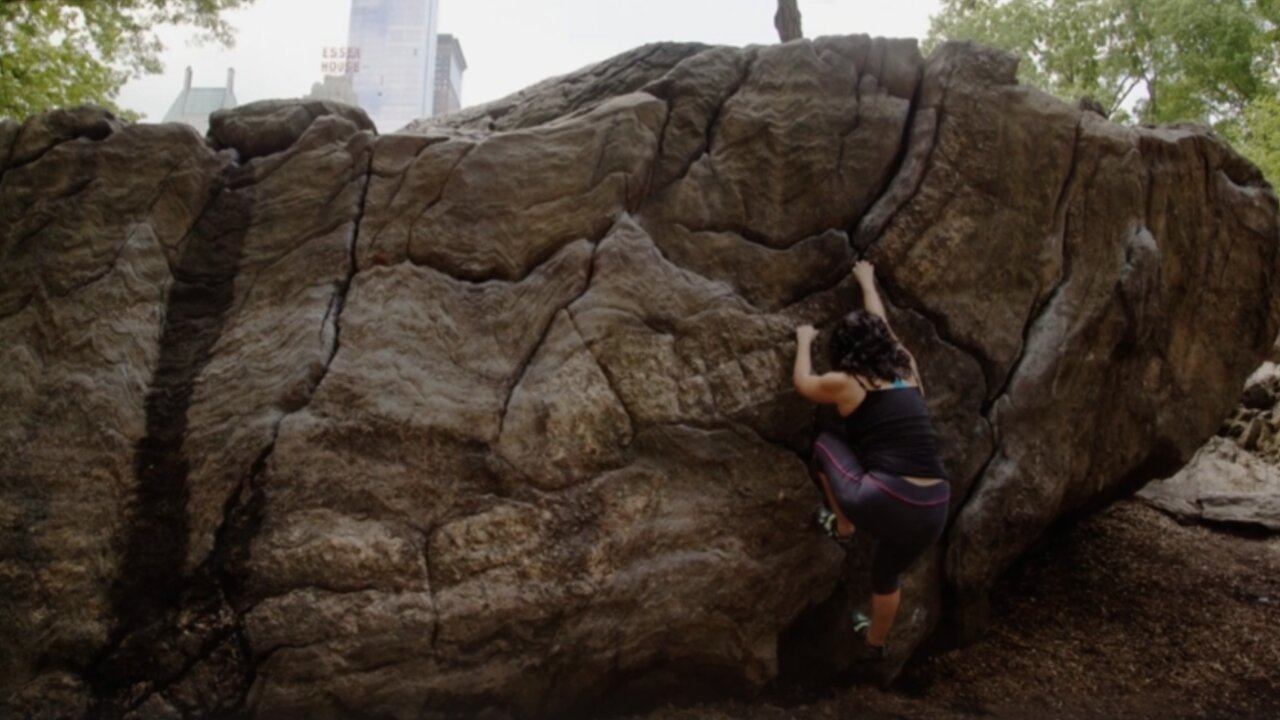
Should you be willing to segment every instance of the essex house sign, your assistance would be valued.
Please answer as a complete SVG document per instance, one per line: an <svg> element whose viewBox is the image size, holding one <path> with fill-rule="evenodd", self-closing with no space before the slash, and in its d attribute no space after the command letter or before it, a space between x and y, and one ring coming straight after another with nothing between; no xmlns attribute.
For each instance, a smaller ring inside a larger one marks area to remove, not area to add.
<svg viewBox="0 0 1280 720"><path fill-rule="evenodd" d="M324 47L322 51L322 73L333 75L351 75L360 72L360 59L361 55L359 47Z"/></svg>

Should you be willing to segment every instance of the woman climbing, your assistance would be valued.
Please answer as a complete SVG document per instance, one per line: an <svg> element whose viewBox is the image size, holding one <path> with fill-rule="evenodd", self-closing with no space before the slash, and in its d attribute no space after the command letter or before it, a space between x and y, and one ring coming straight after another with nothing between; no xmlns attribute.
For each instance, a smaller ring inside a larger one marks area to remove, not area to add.
<svg viewBox="0 0 1280 720"><path fill-rule="evenodd" d="M865 308L846 315L834 327L828 344L831 372L816 376L811 369L811 345L817 331L809 324L797 328L794 386L803 397L817 403L835 405L842 419L843 437L825 431L814 441L812 468L825 496L826 506L818 511L820 526L838 541L847 541L858 526L876 541L872 562L871 617L855 614L855 630L864 636L873 658L881 658L900 602L899 575L941 536L947 517L951 489L937 451L936 434L931 424L915 361L890 330L883 305L875 286L874 266L861 260L851 270L860 285Z"/></svg>

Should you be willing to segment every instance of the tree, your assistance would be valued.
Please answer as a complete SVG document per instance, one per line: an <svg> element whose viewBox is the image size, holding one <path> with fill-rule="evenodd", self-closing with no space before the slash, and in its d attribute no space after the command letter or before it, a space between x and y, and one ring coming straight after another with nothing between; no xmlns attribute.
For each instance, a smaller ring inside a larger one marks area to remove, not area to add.
<svg viewBox="0 0 1280 720"><path fill-rule="evenodd" d="M802 38L801 16L798 7L798 0L779 0L778 7L774 20L775 27L779 33L781 43Z"/></svg>
<svg viewBox="0 0 1280 720"><path fill-rule="evenodd" d="M119 112L114 102L122 85L131 78L163 71L159 56L164 47L154 30L161 25L189 25L199 29L201 39L232 45L234 32L222 16L226 11L249 5L254 0L0 0L0 117L20 118L52 108L91 102Z"/></svg>
<svg viewBox="0 0 1280 720"><path fill-rule="evenodd" d="M1280 0L942 0L940 12L933 17L926 48L944 39L970 39L1019 54L1021 79L1069 99L1087 94L1097 100L1113 120L1126 121L1133 115L1145 122L1193 121L1210 125L1234 142L1256 153L1267 132L1248 126L1273 117L1280 80L1276 67L1280 54ZM1260 154L1253 157L1270 177L1280 180L1280 165L1266 166Z"/></svg>
<svg viewBox="0 0 1280 720"><path fill-rule="evenodd" d="M1255 100L1246 111L1238 149L1262 169L1267 178L1276 186L1280 186L1280 99L1272 96Z"/></svg>

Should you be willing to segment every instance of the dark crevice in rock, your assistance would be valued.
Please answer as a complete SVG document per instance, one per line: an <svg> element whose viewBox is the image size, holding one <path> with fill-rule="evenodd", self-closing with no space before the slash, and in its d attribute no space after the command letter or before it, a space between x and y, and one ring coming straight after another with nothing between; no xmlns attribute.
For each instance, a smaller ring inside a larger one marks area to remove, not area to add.
<svg viewBox="0 0 1280 720"><path fill-rule="evenodd" d="M243 619L244 571L250 545L262 522L265 498L260 486L288 409L273 426L270 438L226 502L210 555L189 578L180 572L187 555L186 476L188 465L181 452L194 380L210 359L211 349L229 312L253 198L252 193L222 190L204 215L218 218L219 225L245 228L238 233L218 233L210 239L199 221L179 260L161 347L161 357L147 405L149 432L139 448L138 520L131 529L120 576L112 592L118 624L114 639L86 676L95 692L95 717L119 717L184 679L232 642L230 661L207 670L221 677L220 688L234 688L233 696L217 698L216 704L233 714L244 704L255 675ZM369 182L371 155L365 152L361 200L347 252L348 269L322 322L332 326L332 343L322 369L306 392L304 407L320 384L338 348L340 310L355 272L355 247Z"/></svg>
<svg viewBox="0 0 1280 720"><path fill-rule="evenodd" d="M674 268L680 269L682 273L685 273L703 279L708 282L720 283L729 288L733 291L733 295L750 307L758 313L765 313L766 310L742 296L737 287L733 286L733 283L727 282L720 279L710 277L702 270L691 268L683 263L679 263L665 250L657 242L653 242L653 249L663 261ZM659 328L650 318L639 318L640 322L645 324L654 334L672 334L673 328L669 327ZM707 232L713 232L731 234L735 234L745 242L752 242L733 231L695 231L678 222L673 222L672 224L685 229L685 231L692 233ZM640 226L649 237L653 238L653 232L650 232L649 224L645 223L645 219L640 219ZM799 304L808 298L809 294L792 302L787 306ZM819 290L815 291L809 295L817 295L818 292L822 292L822 288ZM785 311L787 307L783 307L780 311ZM759 243L753 243L753 245L759 245ZM824 288L824 290L829 290L829 288Z"/></svg>
<svg viewBox="0 0 1280 720"><path fill-rule="evenodd" d="M406 163L403 170L396 174L397 183L386 204L386 208L392 206L398 197L411 170L421 158L426 151L433 146L446 142L452 138L445 137L435 137L426 139L422 146L414 153L413 159ZM375 171L371 176L378 177L386 177L378 175ZM453 165L456 169L457 164Z"/></svg>
<svg viewBox="0 0 1280 720"><path fill-rule="evenodd" d="M889 179L883 189L876 194L876 199L870 208L848 233L855 251L863 255L870 253L887 228L891 227L899 212L913 201L921 188L928 173L942 123L942 108L946 93L936 107L922 111L920 107L925 86L925 72L922 66L918 74L913 95L909 100L908 112L898 153L887 175ZM918 161L909 164L914 157Z"/></svg>
<svg viewBox="0 0 1280 720"><path fill-rule="evenodd" d="M862 119L861 102L859 98L859 110L851 124L840 132L839 146L834 166L834 174L843 179L845 177L844 170L844 164L846 156L849 136L857 132L861 124ZM903 147L889 172L884 176L888 179L895 177L902 162L901 158L905 156L905 140ZM783 204L787 204L804 193L810 191L810 186L794 191L789 197L785 198ZM914 110L914 104L909 109L909 113L904 132L911 128L911 114ZM878 196L882 195L883 189L879 189L872 194Z"/></svg>
<svg viewBox="0 0 1280 720"><path fill-rule="evenodd" d="M674 104L671 99L654 95L655 99L660 99L665 103L666 111L662 126L659 132L657 145L642 189L638 196L637 207L632 209L634 213L645 201L651 197L654 191L653 184L654 178L661 163L672 118L674 114Z"/></svg>
<svg viewBox="0 0 1280 720"><path fill-rule="evenodd" d="M244 615L249 611L244 599L247 574L246 566L252 542L259 532L265 514L265 497L261 482L278 439L280 423L272 428L270 440L257 457L235 492L231 493L224 506L223 520L216 532L212 550L201 571L212 576L223 604L222 610L232 618L234 635L242 650L241 665L234 670L240 674L237 694L231 706L237 709L243 707L256 676L256 665L251 661L252 652L244 622Z"/></svg>
<svg viewBox="0 0 1280 720"><path fill-rule="evenodd" d="M1144 158L1143 166L1145 171L1144 213L1143 217L1146 228L1154 229L1158 227L1154 220L1155 183L1156 184L1154 167L1152 162L1148 161Z"/></svg>
<svg viewBox="0 0 1280 720"><path fill-rule="evenodd" d="M530 350L520 362L506 391L504 400L499 417L498 436L500 437L505 427L505 422L513 395L522 383L530 365L549 335L556 316L561 312L566 312L563 308L559 311L551 315L546 324L540 331L538 339Z"/></svg>
<svg viewBox="0 0 1280 720"><path fill-rule="evenodd" d="M672 220L671 224L693 234L704 233L725 233L737 235L743 240L770 250L778 251L790 249L777 247L777 243L773 241L767 236L752 229L744 224L725 227L705 228L688 226L678 221ZM842 231L838 228L831 228L818 233L817 236L833 230Z"/></svg>
<svg viewBox="0 0 1280 720"><path fill-rule="evenodd" d="M962 498L957 502L953 500L951 511L939 542L943 552L942 561L941 614L928 645L935 649L948 649L968 645L975 640L977 628L972 627L974 614L965 603L971 603L976 599L971 597L962 598L960 589L951 576L950 543L952 534L961 514L977 494L989 470L1004 450L998 424L985 415L979 415L980 419L987 425L992 441L991 451L971 480ZM980 604L985 602L986 598L976 598ZM977 616L982 617L984 613L978 612Z"/></svg>
<svg viewBox="0 0 1280 720"><path fill-rule="evenodd" d="M243 171L232 188L262 184L294 162L303 162L314 163L325 157L345 154L347 150L345 143L331 145L326 152L313 155L319 148L291 152L293 145L274 154L243 161L236 165Z"/></svg>
<svg viewBox="0 0 1280 720"><path fill-rule="evenodd" d="M110 261L100 270L93 273L62 290L52 291L44 288L45 298L65 298L90 286L112 274L129 241L128 236L120 241ZM60 218L52 214L47 216L41 224L35 228L27 231L14 243L13 247L32 241L48 228L56 223ZM174 168L170 170L159 182L157 191L148 202L145 210L138 215L142 218L148 218L162 195L167 183L174 173ZM37 289L33 288L20 305L10 312L0 312L0 320L18 314L32 302L38 293ZM93 179L77 185L74 192L66 193L65 198L78 194L93 184Z"/></svg>
<svg viewBox="0 0 1280 720"><path fill-rule="evenodd" d="M48 214L39 225L34 228L23 233L14 245L15 248L23 244L29 243L36 238L59 219L56 215ZM9 251L10 255L15 251L12 247Z"/></svg>
<svg viewBox="0 0 1280 720"><path fill-rule="evenodd" d="M595 159L589 184L590 189L597 187L608 174L602 175L610 145L610 138L620 123L617 115L613 115L602 131L603 138ZM544 203L540 202L522 208L524 211Z"/></svg>
<svg viewBox="0 0 1280 720"><path fill-rule="evenodd" d="M577 331L577 327L573 320L570 307L590 291L595 272L596 257L599 245L617 226L617 221L598 238L591 241L591 252L588 262L587 274L581 290L568 302L555 313L551 314L546 324L541 330L537 341L526 356L521 361L511 383L507 389L499 421L498 436L502 434L512 397L523 381L531 363L546 340L557 317L564 312Z"/></svg>
<svg viewBox="0 0 1280 720"><path fill-rule="evenodd" d="M734 430L744 430L762 442L778 449L789 455L795 456L807 469L810 461L807 437L804 443L804 448L794 445L786 439L772 438L762 433L759 429L747 422L737 422L725 417L723 424L716 427L721 428L727 427ZM792 433L797 437L800 433Z"/></svg>
<svg viewBox="0 0 1280 720"><path fill-rule="evenodd" d="M39 252L39 236L65 217L42 207L38 213L33 213L32 208L36 205L46 206L51 203L71 200L95 185L97 179L91 168L84 168L90 176L74 183L64 191L34 201L21 209L11 208L11 216L24 220L33 216L40 217L39 224L32 228L23 230L8 246L3 261L15 262L14 258L32 252ZM23 309L42 289L47 297L65 297L83 286L89 285L107 275L119 256L127 240L121 240L110 264L103 270L95 273L64 291L50 292L42 279L33 284L28 296L17 310L0 313L0 319L8 317ZM172 169L161 182L167 181L172 175ZM153 202L144 215L149 214Z"/></svg>
<svg viewBox="0 0 1280 720"><path fill-rule="evenodd" d="M286 251L273 259L269 263L253 272L244 291L240 294L240 298L234 309L236 313L247 307L259 280L270 273L270 271L295 253L307 247L311 242L331 234L352 221L345 219L339 218L328 226L308 236Z"/></svg>
<svg viewBox="0 0 1280 720"><path fill-rule="evenodd" d="M1212 214L1213 222L1211 235L1212 243L1216 246L1223 239L1222 226L1222 212L1221 205L1216 202L1217 194L1214 184L1215 171L1207 152L1208 139L1198 136L1193 144L1196 154L1200 160L1204 175L1204 189L1206 206ZM1230 259L1238 234L1230 233L1225 252L1220 262L1220 274L1216 284L1222 285L1221 275L1230 265Z"/></svg>
<svg viewBox="0 0 1280 720"><path fill-rule="evenodd" d="M618 401L618 406L627 417L628 421L634 430L641 426L632 410L627 404L624 396L620 391L615 377L609 366L601 361L592 344L588 341L578 325L571 306L566 309L568 313L568 317L576 332L583 341L583 345L601 372L611 392Z"/></svg>
<svg viewBox="0 0 1280 720"><path fill-rule="evenodd" d="M925 71L922 67L915 85L915 91L910 101L899 152L888 175L890 179L868 211L848 233L855 253L860 257L868 257L874 253L875 247L901 211L910 205L923 186L934 159L934 152L944 118L942 109L945 104L947 89L945 83L937 106L921 110L920 106L926 82ZM930 308L913 295L908 288L895 282L887 273L878 276L883 292L894 306L915 312L932 325L940 341L972 357L984 370L984 381L989 382L989 368L995 364L984 349L955 336L945 315Z"/></svg>
<svg viewBox="0 0 1280 720"><path fill-rule="evenodd" d="M319 641L315 642L293 643L279 643L261 650L253 656L253 670L255 677L260 667L266 664L279 652L290 650L302 650L314 647L318 645L322 645L324 641Z"/></svg>
<svg viewBox="0 0 1280 720"><path fill-rule="evenodd" d="M409 224L409 231L406 235L405 256L418 265L426 264L413 260L411 252L411 247L415 228L423 216L438 204L443 198L458 168L475 149L480 143L467 145L448 171L438 193L424 203L421 209ZM383 229L395 225L404 215L400 215L390 219L371 239L371 243L377 240ZM410 168L406 168L405 173L409 172Z"/></svg>
<svg viewBox="0 0 1280 720"><path fill-rule="evenodd" d="M1079 184L1089 182L1078 178L1083 120L1082 114L1077 123L1070 162L1066 178L1059 192L1054 214L1055 224L1060 226L1060 249L1062 254L1060 274L1053 288L1030 314L1024 326L1020 350L1002 385L983 406L981 416L991 430L993 441L992 452L977 474L951 516L952 524L975 497L980 494L991 467L1004 450L998 419L998 402L1007 396L1011 386L1023 369L1027 350L1048 315L1057 307L1059 299L1073 277L1071 244L1070 203ZM957 610L946 622L953 626L948 632L953 635L952 644L964 643L972 637L977 628L963 626L963 610ZM959 597L959 589L948 581L944 590L947 607L960 608L967 600Z"/></svg>
<svg viewBox="0 0 1280 720"><path fill-rule="evenodd" d="M1213 180L1214 176L1213 165L1206 151L1207 140L1203 137L1197 137L1192 144L1196 154L1201 163L1203 174L1205 201L1212 201L1216 196ZM1215 220L1215 236L1217 232L1217 226L1216 222L1220 217L1220 211L1214 204L1209 205L1213 209Z"/></svg>
<svg viewBox="0 0 1280 720"><path fill-rule="evenodd" d="M1002 440L1000 436L999 425L990 417L984 414L979 417L986 423L991 434L992 442L992 450L972 479L966 492L959 502L955 503L948 521L947 532L949 532L951 527L972 499L977 494L982 482L991 466L1003 450ZM948 535L944 534L944 541Z"/></svg>
<svg viewBox="0 0 1280 720"><path fill-rule="evenodd" d="M308 403L324 379L339 349L341 328L340 320L350 288L359 269L357 265L357 253L359 242L360 230L364 220L369 189L372 181L372 147L365 149L363 184L354 219L352 221L352 234L347 249L347 272L335 289L335 293L325 317L325 322L331 322L333 330L332 343L320 374L307 394Z"/></svg>
<svg viewBox="0 0 1280 720"><path fill-rule="evenodd" d="M137 485L128 525L122 545L119 571L109 594L116 623L104 653L89 667L88 678L98 700L100 712L109 715L120 708L131 687L148 678L137 678L138 670L150 675L157 670L141 660L130 636L137 633L144 638L180 604L184 588L183 566L187 556L189 529L187 513L189 464L182 451L196 379L210 360L212 347L219 337L234 298L234 279L238 272L246 232L222 232L227 227L247 228L253 209L253 195L225 190L224 182L183 243L168 301L157 364L145 404L147 433L135 449L134 463Z"/></svg>
<svg viewBox="0 0 1280 720"><path fill-rule="evenodd" d="M96 184L98 178L93 175L93 168L86 163L82 163L83 172L90 173L90 177L83 177L70 184L65 189L39 197L36 202L46 205L62 201L74 199ZM37 231L30 231L23 234L23 239L30 239L34 237ZM29 205L23 208L23 214L31 210L33 206ZM57 220L55 216L50 220ZM40 228L47 226L47 223Z"/></svg>
<svg viewBox="0 0 1280 720"><path fill-rule="evenodd" d="M724 110L733 99L737 96L748 79L753 68L758 58L758 51L754 49L745 50L746 58L740 75L723 100L715 107L709 117L704 131L705 135L702 155L710 156L714 148L714 137ZM693 163L698 158L698 154L694 154L689 167L685 168L680 177L686 176Z"/></svg>
<svg viewBox="0 0 1280 720"><path fill-rule="evenodd" d="M1072 257L1070 241L1070 202L1077 180L1080 150L1081 124L1078 123L1068 172L1055 206L1055 223L1061 226L1060 234L1061 268L1053 288L1032 311L1024 325L1020 350L1002 385L984 404L981 413L995 432L998 426L994 415L995 407L1000 399L1007 396L1010 387L1022 369L1029 344L1045 318L1055 307L1059 298L1072 277ZM985 464L966 497L965 503L977 490L986 471Z"/></svg>
<svg viewBox="0 0 1280 720"><path fill-rule="evenodd" d="M984 349L957 337L951 331L946 316L928 307L886 276L877 275L881 292L893 307L914 312L925 320L933 327L939 342L951 347L971 357L983 369L984 397L989 393L988 384L988 369L993 363Z"/></svg>
<svg viewBox="0 0 1280 720"><path fill-rule="evenodd" d="M582 239L586 239L593 245L598 245L601 240L614 230L617 225L616 219L600 231L596 231L598 236L594 238L573 238L549 244L538 253L525 261L525 267L517 268L518 274L513 276L505 273L499 268L490 267L484 272L468 272L455 267L443 267L429 261L418 259L408 256L406 261L415 266L429 269L455 281L472 285L482 285L490 283L517 284L523 282L550 262L565 248ZM559 198L530 205L528 209L555 202L559 202ZM622 171L605 175L606 180L611 177L626 176ZM630 210L619 210L620 214L631 215Z"/></svg>
<svg viewBox="0 0 1280 720"><path fill-rule="evenodd" d="M1068 171L1056 200L1054 213L1055 225L1061 229L1058 233L1061 260L1059 274L1052 289L1033 307L1024 324L1019 351L999 388L984 403L982 414L990 419L990 411L998 400L1006 395L1023 362L1031 335L1043 317L1055 303L1071 276L1071 257L1069 244L1070 224L1070 202L1075 188L1080 155L1083 116L1077 121Z"/></svg>
<svg viewBox="0 0 1280 720"><path fill-rule="evenodd" d="M36 297L36 292L33 290L24 294L21 301L11 310L7 312L0 313L0 320L4 320L20 314L28 308L32 304Z"/></svg>
<svg viewBox="0 0 1280 720"><path fill-rule="evenodd" d="M111 275L117 267L130 238L124 238L118 245L111 259L101 270L97 271L74 284L62 290L48 293L48 298L64 298L84 290L92 286ZM0 313L0 319L6 316Z"/></svg>
<svg viewBox="0 0 1280 720"><path fill-rule="evenodd" d="M616 63L612 68L607 63L601 68L605 70L594 83L586 85L583 89L572 95L565 95L571 107L580 107L584 100L590 100L599 96L599 86L607 86L614 79L624 74L633 74L636 67L649 65L649 60L659 53L665 50L668 46L657 42L637 57L631 59L627 62Z"/></svg>
<svg viewBox="0 0 1280 720"><path fill-rule="evenodd" d="M430 198L424 200L425 205L418 213L409 225L409 231L406 235L405 248L405 257L409 258L409 245L412 239L413 226L420 220L422 216L441 200L448 185L451 180L456 169L478 144L468 145L450 168L437 194ZM409 163L399 175L400 180L391 198L384 207L388 209L393 205L401 190L407 176L411 171L413 166L431 144L427 144L418 152L413 162ZM397 224L412 206L408 206L405 212L391 218L374 233L369 242L370 246L374 246L384 230ZM362 216L365 210L363 200L361 207Z"/></svg>
<svg viewBox="0 0 1280 720"><path fill-rule="evenodd" d="M853 118L847 126L839 131L839 145L835 162L833 174L844 180L844 163L846 156L849 136L855 133L861 125L863 117L863 106L864 100L861 90L861 75L855 79L853 91L856 106L856 110ZM903 139L900 143L898 155L885 176L886 183L897 175L906 151L906 137L912 127L915 105L914 99L909 101L908 114L904 121ZM881 195L883 188L879 188L871 194L877 197ZM787 205L792 198L787 198L783 204ZM797 192L792 194L797 197Z"/></svg>
<svg viewBox="0 0 1280 720"><path fill-rule="evenodd" d="M441 630L441 620L438 597L434 579L433 566L430 555L431 543L431 536L435 529L433 526L422 531L423 541L423 547L422 552L427 591L432 606L433 618L432 630L429 645L433 652L437 649Z"/></svg>
<svg viewBox="0 0 1280 720"><path fill-rule="evenodd" d="M650 182L643 197L648 197L661 191L687 177L698 160L704 157L708 160L709 169L714 175L714 168L710 162L715 128L724 109L732 98L737 95L745 83L756 60L758 52L755 48L749 48L744 51L746 58L742 63L740 74L723 98L712 110L708 117L703 132L704 136L701 150L690 154L677 174L661 188L651 188L652 175L662 158L662 150L665 146L665 138L671 118L675 110L675 98L671 97L655 88L650 93L667 102L668 113L650 176Z"/></svg>
<svg viewBox="0 0 1280 720"><path fill-rule="evenodd" d="M321 324L331 328L331 344L319 372L304 394L304 398L297 408L284 408L285 412L273 425L270 438L235 491L231 493L224 508L223 521L216 532L211 555L198 574L211 576L218 589L217 594L223 604L222 611L233 618L233 629L230 634L241 648L239 666L235 669L241 674L238 693L231 707L233 716L242 709L255 680L258 663L252 662L252 651L242 619L249 608L244 599L245 568L252 541L257 535L263 519L265 499L262 483L270 459L274 452L283 422L289 415L306 407L322 382L338 351L340 335L340 317L347 294L356 272L355 250L371 177L372 151L366 151L362 173L355 178L363 184L350 240L347 247L347 271L337 285ZM211 653L219 647L217 642Z"/></svg>

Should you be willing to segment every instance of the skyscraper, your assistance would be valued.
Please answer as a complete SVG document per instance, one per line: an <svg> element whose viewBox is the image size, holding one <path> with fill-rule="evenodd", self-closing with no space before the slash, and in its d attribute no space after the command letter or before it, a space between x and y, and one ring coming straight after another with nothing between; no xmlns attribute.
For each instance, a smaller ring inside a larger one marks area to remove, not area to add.
<svg viewBox="0 0 1280 720"><path fill-rule="evenodd" d="M460 43L452 34L443 33L438 36L438 44L435 81L434 115L442 115L457 111L461 108L462 76L467 66Z"/></svg>
<svg viewBox="0 0 1280 720"><path fill-rule="evenodd" d="M437 36L438 0L352 0L349 30L349 54L354 54L355 61L348 64L353 87L361 107L372 117L380 132L393 132L416 119L433 115Z"/></svg>

